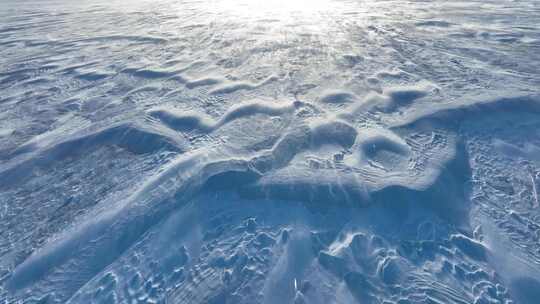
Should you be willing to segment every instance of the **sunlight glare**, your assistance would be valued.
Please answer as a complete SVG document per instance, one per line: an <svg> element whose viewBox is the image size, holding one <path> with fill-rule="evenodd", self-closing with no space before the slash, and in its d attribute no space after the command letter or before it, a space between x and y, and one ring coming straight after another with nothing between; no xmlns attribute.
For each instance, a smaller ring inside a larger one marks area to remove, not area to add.
<svg viewBox="0 0 540 304"><path fill-rule="evenodd" d="M332 5L333 0L222 0L218 0L225 11L233 12L242 15L259 16L264 15L269 16L298 14L301 15L308 15L328 11Z"/></svg>

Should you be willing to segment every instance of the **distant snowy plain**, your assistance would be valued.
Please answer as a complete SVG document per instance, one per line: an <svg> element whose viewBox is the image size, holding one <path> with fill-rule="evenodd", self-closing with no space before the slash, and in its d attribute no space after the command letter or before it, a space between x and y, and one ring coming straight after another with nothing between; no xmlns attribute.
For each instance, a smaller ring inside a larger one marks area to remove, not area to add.
<svg viewBox="0 0 540 304"><path fill-rule="evenodd" d="M0 5L0 303L507 303L540 304L540 2L535 0L435 1L373 0L129 0L89 1L1 0Z"/></svg>

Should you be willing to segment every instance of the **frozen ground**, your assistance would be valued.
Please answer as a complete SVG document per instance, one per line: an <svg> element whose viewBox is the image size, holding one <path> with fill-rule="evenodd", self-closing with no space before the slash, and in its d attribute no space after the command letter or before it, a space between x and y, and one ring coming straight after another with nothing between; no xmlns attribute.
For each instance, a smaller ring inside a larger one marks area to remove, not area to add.
<svg viewBox="0 0 540 304"><path fill-rule="evenodd" d="M0 4L0 303L506 303L536 304L540 299L540 2L533 0L434 1L370 0L168 0L48 1L3 0Z"/></svg>

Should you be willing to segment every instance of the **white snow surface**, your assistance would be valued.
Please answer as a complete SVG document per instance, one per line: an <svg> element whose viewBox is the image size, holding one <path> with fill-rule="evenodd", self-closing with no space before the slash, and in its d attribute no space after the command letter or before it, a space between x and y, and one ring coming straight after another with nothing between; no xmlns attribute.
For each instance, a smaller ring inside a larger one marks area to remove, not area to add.
<svg viewBox="0 0 540 304"><path fill-rule="evenodd" d="M82 0L1 0L0 9L0 303L503 303L534 304L540 300L540 4L537 0L431 1L379 0Z"/></svg>

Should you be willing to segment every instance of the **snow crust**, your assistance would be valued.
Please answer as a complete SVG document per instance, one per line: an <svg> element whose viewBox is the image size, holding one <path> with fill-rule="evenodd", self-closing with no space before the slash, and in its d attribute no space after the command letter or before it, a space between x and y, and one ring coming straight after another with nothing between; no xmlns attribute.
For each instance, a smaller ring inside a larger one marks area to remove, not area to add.
<svg viewBox="0 0 540 304"><path fill-rule="evenodd" d="M0 242L0 303L20 303L537 303L540 296L540 130L540 4L536 1L454 1L252 0L65 1L5 0L0 5Z"/></svg>

